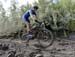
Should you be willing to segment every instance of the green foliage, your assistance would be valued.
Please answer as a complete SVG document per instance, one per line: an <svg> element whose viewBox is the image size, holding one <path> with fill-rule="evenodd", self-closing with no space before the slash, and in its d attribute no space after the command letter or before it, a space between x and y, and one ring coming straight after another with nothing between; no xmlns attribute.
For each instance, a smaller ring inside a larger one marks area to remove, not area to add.
<svg viewBox="0 0 75 57"><path fill-rule="evenodd" d="M74 19L75 14L74 16L75 12L74 14L75 7L73 6L75 6L75 2L74 2L70 0L61 0L57 3L56 4L52 3L52 4L48 2L45 0L39 0L39 4L40 10L39 9L40 14L38 14L42 16L42 19L46 19L44 20L48 21L48 24L50 22L54 24L54 26L57 26L57 22L59 22L63 23L67 26L69 26L65 24L68 23L69 23L70 18L71 20ZM73 24L68 27L74 26L73 27L75 26L74 22ZM70 5L69 6L69 4L70 4Z"/></svg>
<svg viewBox="0 0 75 57"><path fill-rule="evenodd" d="M52 24L52 26L57 26L55 27L59 26L56 24L59 22L64 24L70 28L70 30L71 30L75 29L75 20L74 22L75 18L75 2L72 0L61 0L57 3L54 4L52 1L54 0L38 0L39 2L40 3L35 2L34 5L38 5L39 7L39 9L37 13L39 14L37 15L41 18L41 22L43 20L47 23ZM22 16L26 11L27 10L31 8L33 6L29 4L25 5L23 5L19 8L16 7L16 1L15 0L11 0L12 3L11 6L8 11L10 12L8 13L10 13L7 17L5 9L3 7L1 1L0 4L0 32L3 31L1 32L6 31L14 31L20 29L21 26L22 28Z"/></svg>

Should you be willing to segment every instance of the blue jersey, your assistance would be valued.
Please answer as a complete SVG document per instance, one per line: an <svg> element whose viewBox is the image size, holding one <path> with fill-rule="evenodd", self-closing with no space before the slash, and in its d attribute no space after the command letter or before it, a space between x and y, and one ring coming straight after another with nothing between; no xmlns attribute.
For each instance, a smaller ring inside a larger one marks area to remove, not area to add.
<svg viewBox="0 0 75 57"><path fill-rule="evenodd" d="M35 15L36 15L36 12L34 10L30 9L31 10L27 10L22 17L23 22L25 23L26 21L29 22L31 22L29 20L30 14Z"/></svg>
<svg viewBox="0 0 75 57"><path fill-rule="evenodd" d="M35 15L36 15L35 11L31 9L27 11L26 11L23 16L24 19L28 19L30 16L30 14Z"/></svg>

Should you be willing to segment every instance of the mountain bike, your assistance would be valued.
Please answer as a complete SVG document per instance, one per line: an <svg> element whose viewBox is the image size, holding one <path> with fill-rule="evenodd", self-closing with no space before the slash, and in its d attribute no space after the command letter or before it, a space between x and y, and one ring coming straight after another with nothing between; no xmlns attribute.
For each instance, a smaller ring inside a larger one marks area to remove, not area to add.
<svg viewBox="0 0 75 57"><path fill-rule="evenodd" d="M26 41L24 40L29 40L30 42L31 39L35 40L33 39L37 39L38 43L45 48L46 48L52 45L52 44L54 40L54 38L52 32L46 28L44 22L34 21L38 24L35 26L36 25L32 25L35 27L31 28L31 31L29 32L31 32L33 36L31 37L28 36L28 34L23 33L23 28L22 31L20 31L18 35L20 37L18 38L22 40Z"/></svg>

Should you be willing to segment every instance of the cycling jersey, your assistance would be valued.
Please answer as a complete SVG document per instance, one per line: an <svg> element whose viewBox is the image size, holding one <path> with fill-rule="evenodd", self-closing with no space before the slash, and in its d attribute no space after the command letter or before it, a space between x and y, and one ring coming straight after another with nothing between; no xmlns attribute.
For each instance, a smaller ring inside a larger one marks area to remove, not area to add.
<svg viewBox="0 0 75 57"><path fill-rule="evenodd" d="M22 18L22 19L24 23L27 22L31 22L29 20L30 14L35 15L36 15L36 12L34 10L30 9L31 10L27 10L24 14Z"/></svg>

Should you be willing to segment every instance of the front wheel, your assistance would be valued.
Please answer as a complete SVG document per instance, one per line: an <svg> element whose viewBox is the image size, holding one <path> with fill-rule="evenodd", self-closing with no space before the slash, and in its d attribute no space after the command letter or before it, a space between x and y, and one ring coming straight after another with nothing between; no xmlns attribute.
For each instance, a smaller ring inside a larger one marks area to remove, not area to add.
<svg viewBox="0 0 75 57"><path fill-rule="evenodd" d="M39 44L45 48L46 48L52 45L54 40L54 39L53 35L51 31L46 29L42 29L44 30L40 30L38 33L38 36L37 34Z"/></svg>

